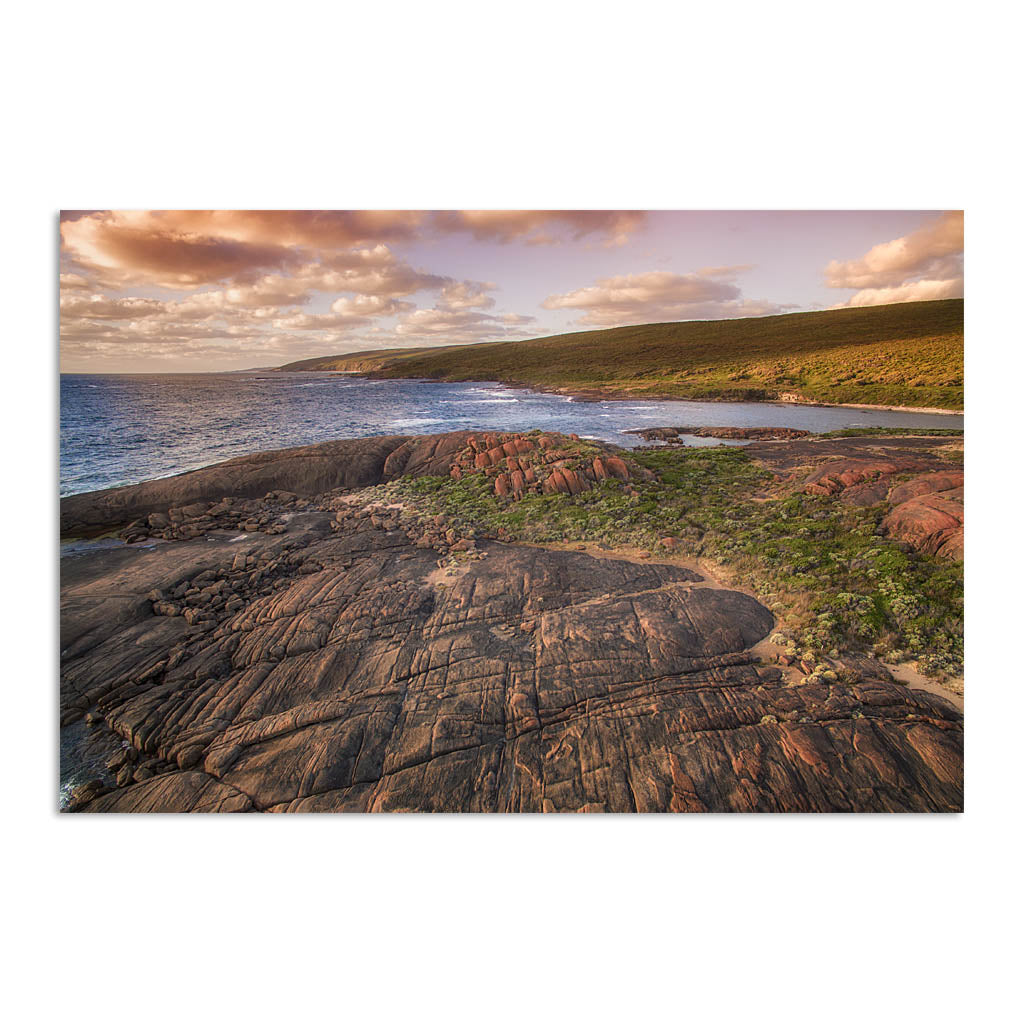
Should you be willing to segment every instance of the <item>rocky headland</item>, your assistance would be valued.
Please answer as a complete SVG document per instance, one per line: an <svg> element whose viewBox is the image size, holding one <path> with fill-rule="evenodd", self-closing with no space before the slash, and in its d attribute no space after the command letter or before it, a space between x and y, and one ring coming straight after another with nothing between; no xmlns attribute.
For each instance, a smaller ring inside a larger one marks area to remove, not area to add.
<svg viewBox="0 0 1024 1024"><path fill-rule="evenodd" d="M667 462L578 438L538 433L458 434L339 441L239 458L172 478L67 498L61 502L61 537L109 539L68 545L61 572L61 748L70 794L65 809L85 811L956 811L962 809L962 714L943 696L900 685L868 649L815 649L784 624L759 589L725 580L692 554L699 525L707 546L716 526L668 513L692 481L704 504L714 505L706 462L668 451ZM794 501L844 517L873 513L888 525L865 542L930 569L956 558L956 534L945 521L963 504L946 439L861 439L777 442L726 451L716 487L744 487L757 508Z"/></svg>

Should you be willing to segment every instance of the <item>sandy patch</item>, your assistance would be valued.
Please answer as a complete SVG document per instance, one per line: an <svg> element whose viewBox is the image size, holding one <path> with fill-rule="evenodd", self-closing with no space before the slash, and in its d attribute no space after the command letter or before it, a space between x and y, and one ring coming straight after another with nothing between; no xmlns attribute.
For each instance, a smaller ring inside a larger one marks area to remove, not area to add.
<svg viewBox="0 0 1024 1024"><path fill-rule="evenodd" d="M884 663L897 681L910 689L922 690L944 698L956 706L960 711L964 711L964 685L962 677L950 681L945 685L920 673L913 664L906 664L896 665Z"/></svg>

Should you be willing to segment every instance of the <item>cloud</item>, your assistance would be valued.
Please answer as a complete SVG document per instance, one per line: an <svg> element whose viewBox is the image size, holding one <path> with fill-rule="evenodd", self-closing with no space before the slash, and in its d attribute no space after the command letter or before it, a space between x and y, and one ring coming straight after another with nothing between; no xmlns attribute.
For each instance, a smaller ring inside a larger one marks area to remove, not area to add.
<svg viewBox="0 0 1024 1024"><path fill-rule="evenodd" d="M414 304L380 296L370 295L362 295L351 298L345 297L337 299L331 306L328 314L295 314L274 320L273 326L279 330L349 330L372 323L372 318L388 317L411 311L416 308Z"/></svg>
<svg viewBox="0 0 1024 1024"><path fill-rule="evenodd" d="M437 307L418 309L411 313L394 329L398 335L434 336L440 334L501 334L503 329L496 326L498 321L494 316L469 310L454 310Z"/></svg>
<svg viewBox="0 0 1024 1024"><path fill-rule="evenodd" d="M696 273L702 277L707 277L729 279L733 279L741 274L749 271L755 269L755 264L737 264L733 265L715 266L701 268Z"/></svg>
<svg viewBox="0 0 1024 1024"><path fill-rule="evenodd" d="M859 259L829 262L825 270L825 280L828 287L859 289L855 295L838 306L859 306L940 298L961 297L963 293L963 211L952 211L942 214L939 218L910 234L875 246Z"/></svg>
<svg viewBox="0 0 1024 1024"><path fill-rule="evenodd" d="M696 319L716 319L764 315L781 312L790 307L768 302L743 299L741 291L732 279L744 268L740 267L707 268L697 273L679 274L666 271L656 271L599 279L594 285L563 294L549 296L541 305L548 309L576 309L585 312L577 324L601 327L629 324Z"/></svg>
<svg viewBox="0 0 1024 1024"><path fill-rule="evenodd" d="M332 270L353 270L394 261L385 241L414 239L426 215L418 212L360 211L101 211L61 220L63 255L80 270L88 271L110 286L148 283L170 288L192 288L228 281L243 283L262 272L288 270L316 260Z"/></svg>
<svg viewBox="0 0 1024 1024"><path fill-rule="evenodd" d="M594 233L603 237L605 244L621 244L644 223L645 213L634 211L215 211L64 211L60 225L64 255L76 271L85 271L108 287L143 283L185 290L224 282L241 283L260 273L289 271L302 263L319 262L327 270L350 271L360 264L365 268L374 257L385 259L391 255L385 243L408 242L438 234L469 231L477 238L508 242L519 239L529 243L557 241L564 233L577 240Z"/></svg>
<svg viewBox="0 0 1024 1024"><path fill-rule="evenodd" d="M441 305L452 310L475 308L492 308L495 304L495 300L486 293L498 287L492 282L454 281L442 288L441 295Z"/></svg>
<svg viewBox="0 0 1024 1024"><path fill-rule="evenodd" d="M219 364L228 352L237 360L241 345L289 358L351 342L359 333L405 345L416 339L449 343L519 337L534 317L510 311L493 316L495 283L464 280L414 267L394 253L393 246L455 233L504 243L545 244L592 238L605 245L620 244L644 225L645 214L633 211L121 211L85 210L61 212L61 357L101 366L128 353L137 364L175 352L194 363L203 353ZM435 293L433 306L419 310L409 299L419 293Z"/></svg>
<svg viewBox="0 0 1024 1024"><path fill-rule="evenodd" d="M194 287L224 280L242 272L258 268L282 269L295 259L287 248L277 244L255 243L229 238L183 231L172 223L165 223L155 213L100 213L65 222L60 225L65 252L80 266L88 269L108 283L152 283L170 287Z"/></svg>
<svg viewBox="0 0 1024 1024"><path fill-rule="evenodd" d="M309 265L298 270L295 275L296 279L302 281L310 288L323 292L351 292L361 294L397 297L410 295L420 291L439 290L451 284L453 279L447 276L432 274L416 270L404 262L396 261L389 265L381 266L362 266L345 269L324 269L318 265Z"/></svg>
<svg viewBox="0 0 1024 1024"><path fill-rule="evenodd" d="M92 289L93 285L87 278L80 274L68 273L61 273L59 279L59 285L61 294L75 290L87 290Z"/></svg>
<svg viewBox="0 0 1024 1024"><path fill-rule="evenodd" d="M76 294L66 295L60 297L60 310L62 322L80 319L121 320L133 320L146 317L163 310L165 304L159 301L141 298L130 298L112 299L100 294L94 294L86 296Z"/></svg>
<svg viewBox="0 0 1024 1024"><path fill-rule="evenodd" d="M493 315L468 309L453 309L441 306L418 309L403 318L390 333L397 340L415 338L432 339L441 344L460 344L484 341L513 340L524 337L521 326L536 321L532 316L516 314Z"/></svg>
<svg viewBox="0 0 1024 1024"><path fill-rule="evenodd" d="M442 211L434 214L433 225L441 231L469 231L477 240L489 240L504 243L521 240L529 244L555 244L566 231L574 241L592 234L602 235L605 245L620 245L626 243L630 235L645 225L647 216L646 211L580 210L559 211L489 210L464 210L460 211Z"/></svg>
<svg viewBox="0 0 1024 1024"><path fill-rule="evenodd" d="M188 287L217 282L247 271L285 268L300 260L304 249L335 251L368 243L378 248L383 242L414 239L426 214L415 212L385 211L98 211L75 217L62 217L61 231L64 248L78 262L116 280L128 274L135 283L144 280L170 287Z"/></svg>
<svg viewBox="0 0 1024 1024"><path fill-rule="evenodd" d="M943 299L963 297L964 287L962 277L949 280L923 280L904 285L886 288L873 288L861 290L840 306L846 307L887 304L904 302Z"/></svg>

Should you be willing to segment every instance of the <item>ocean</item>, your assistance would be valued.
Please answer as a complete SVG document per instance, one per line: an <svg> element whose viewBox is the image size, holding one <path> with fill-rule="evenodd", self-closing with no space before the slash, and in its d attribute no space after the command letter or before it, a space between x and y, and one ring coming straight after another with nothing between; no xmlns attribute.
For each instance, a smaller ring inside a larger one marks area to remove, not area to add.
<svg viewBox="0 0 1024 1024"><path fill-rule="evenodd" d="M627 430L655 426L781 426L820 431L856 426L963 427L963 416L756 403L712 403L673 401L586 401L483 382L455 383L415 380L368 380L339 374L256 371L237 373L133 375L60 375L60 496L169 476L256 451L290 447L334 439L396 434L424 434L466 429L504 431L538 429L579 434L629 447L645 443ZM715 439L693 439L692 444L716 444Z"/></svg>

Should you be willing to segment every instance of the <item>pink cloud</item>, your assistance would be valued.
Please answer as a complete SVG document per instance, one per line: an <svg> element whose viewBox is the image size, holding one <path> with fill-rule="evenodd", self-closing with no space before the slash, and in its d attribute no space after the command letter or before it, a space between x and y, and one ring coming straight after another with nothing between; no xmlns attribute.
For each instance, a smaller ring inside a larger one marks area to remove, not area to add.
<svg viewBox="0 0 1024 1024"><path fill-rule="evenodd" d="M454 281L441 288L441 305L449 309L457 310L475 308L486 309L495 306L495 301L487 292L496 288L494 282Z"/></svg>
<svg viewBox="0 0 1024 1024"><path fill-rule="evenodd" d="M862 258L844 261L832 260L824 271L828 287L860 289L850 298L838 306L859 306L942 298L961 297L963 293L963 211L951 211L942 215L935 221L910 234L872 247Z"/></svg>
<svg viewBox="0 0 1024 1024"><path fill-rule="evenodd" d="M582 325L601 327L661 321L673 321L689 319L716 319L762 315L784 311L787 307L763 301L759 302L743 299L741 289L731 280L743 267L707 268L699 273L679 274L666 271L656 271L599 279L594 285L563 294L549 296L541 305L548 309L576 309L584 313L577 322Z"/></svg>
<svg viewBox="0 0 1024 1024"><path fill-rule="evenodd" d="M470 231L477 240L490 240L505 243L521 239L528 244L552 244L558 240L560 231L577 240L592 234L602 235L606 244L619 245L627 241L630 235L645 225L647 217L646 211L582 210L559 211L555 210L464 210L437 212L434 216L434 224L442 231Z"/></svg>

